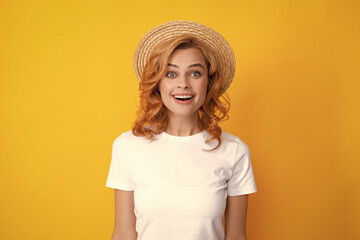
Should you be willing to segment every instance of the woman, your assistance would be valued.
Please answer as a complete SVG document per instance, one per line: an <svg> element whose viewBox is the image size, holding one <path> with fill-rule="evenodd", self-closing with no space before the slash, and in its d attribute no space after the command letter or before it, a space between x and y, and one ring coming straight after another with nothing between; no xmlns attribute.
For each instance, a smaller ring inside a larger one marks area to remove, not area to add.
<svg viewBox="0 0 360 240"><path fill-rule="evenodd" d="M136 120L131 131L127 131L116 138L113 144L112 158L106 186L115 189L115 225L112 239L168 240L246 240L246 218L248 195L257 191L252 168L248 146L239 138L221 130L217 123L228 118L229 103L224 96L234 76L235 70L235 60L233 52L226 40L217 32L206 26L188 21L173 21L161 25L148 32L140 42L135 52L134 61L135 72L140 82L140 106ZM225 213L225 232L222 226Z"/></svg>

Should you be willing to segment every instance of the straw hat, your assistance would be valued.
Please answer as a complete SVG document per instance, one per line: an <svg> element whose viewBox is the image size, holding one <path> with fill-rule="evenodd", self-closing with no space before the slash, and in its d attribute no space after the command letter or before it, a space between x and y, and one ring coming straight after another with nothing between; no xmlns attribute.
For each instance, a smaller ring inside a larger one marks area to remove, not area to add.
<svg viewBox="0 0 360 240"><path fill-rule="evenodd" d="M134 54L133 65L134 65L135 73L139 81L141 81L141 75L151 53L155 46L166 41L170 40L170 39L184 34L192 36L198 39L208 46L213 53L218 63L218 70L222 80L222 87L220 90L221 94L226 91L230 85L235 75L235 57L232 49L228 42L216 31L204 25L195 22L179 20L180 21L175 21L167 22L156 27L151 30L142 38L137 47Z"/></svg>

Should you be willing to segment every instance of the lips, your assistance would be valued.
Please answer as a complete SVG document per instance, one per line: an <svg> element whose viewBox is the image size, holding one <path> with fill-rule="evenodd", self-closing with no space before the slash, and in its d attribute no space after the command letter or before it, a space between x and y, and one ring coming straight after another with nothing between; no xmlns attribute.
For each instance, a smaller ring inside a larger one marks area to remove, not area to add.
<svg viewBox="0 0 360 240"><path fill-rule="evenodd" d="M185 95L173 95L175 99L176 98L178 100L182 101L186 101L191 99L195 96L193 95L183 94Z"/></svg>
<svg viewBox="0 0 360 240"><path fill-rule="evenodd" d="M194 95L190 94L174 94L173 97L175 101L176 102L180 104L184 104L188 103L192 101L194 97Z"/></svg>

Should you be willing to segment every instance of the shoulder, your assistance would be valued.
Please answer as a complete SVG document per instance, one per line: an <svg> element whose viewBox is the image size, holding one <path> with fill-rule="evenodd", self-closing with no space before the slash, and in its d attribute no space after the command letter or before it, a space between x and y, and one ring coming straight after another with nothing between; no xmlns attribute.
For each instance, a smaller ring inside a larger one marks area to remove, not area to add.
<svg viewBox="0 0 360 240"><path fill-rule="evenodd" d="M237 149L237 151L244 152L248 152L249 150L249 148L247 144L239 137L235 135L229 133L225 131L222 131L221 137L222 143L225 146L231 146Z"/></svg>
<svg viewBox="0 0 360 240"><path fill-rule="evenodd" d="M129 130L127 131L122 133L117 137L116 138L115 137L114 144L119 145L125 145L123 144L129 145L138 143L142 142L146 142L149 140L145 137L141 136L135 136L132 131L133 130Z"/></svg>
<svg viewBox="0 0 360 240"><path fill-rule="evenodd" d="M132 130L127 130L129 131L126 131L120 134L117 138L118 139L122 140L123 139L128 139L135 138L137 137L133 134Z"/></svg>

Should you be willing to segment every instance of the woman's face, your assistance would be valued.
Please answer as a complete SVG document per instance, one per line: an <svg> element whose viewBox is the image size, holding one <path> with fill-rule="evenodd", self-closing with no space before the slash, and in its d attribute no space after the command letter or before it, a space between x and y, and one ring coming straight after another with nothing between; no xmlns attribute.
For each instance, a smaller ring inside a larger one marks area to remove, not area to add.
<svg viewBox="0 0 360 240"><path fill-rule="evenodd" d="M197 117L198 110L204 102L206 97L208 80L208 71L204 56L200 50L196 48L189 48L187 49L179 49L174 51L169 58L167 69L165 76L160 80L158 89L159 89L162 101L167 108L169 118L174 116L181 117Z"/></svg>

